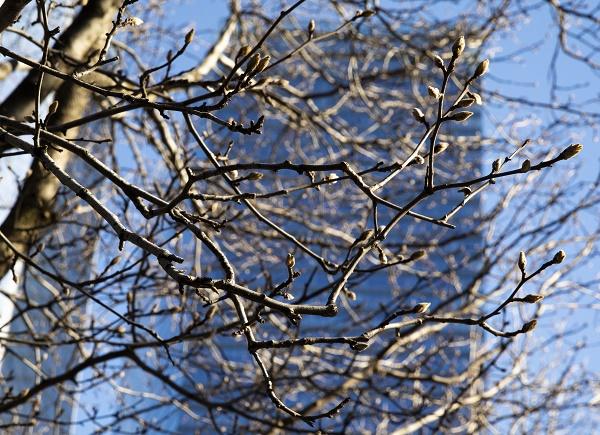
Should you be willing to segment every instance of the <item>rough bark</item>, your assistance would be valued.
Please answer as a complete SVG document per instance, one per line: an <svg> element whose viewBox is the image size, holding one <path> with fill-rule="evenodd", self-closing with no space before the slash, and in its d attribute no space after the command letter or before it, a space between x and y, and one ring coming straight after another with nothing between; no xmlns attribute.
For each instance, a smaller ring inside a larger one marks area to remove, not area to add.
<svg viewBox="0 0 600 435"><path fill-rule="evenodd" d="M36 243L41 232L55 220L52 205L60 184L56 178L46 171L40 163L34 160L14 206L2 225L1 230L14 244L20 252L27 253L30 247ZM83 60L94 50L100 48L115 12L120 5L120 0L95 0L89 2L80 12L66 31L61 34L54 48L55 52L48 58L52 66L65 72L73 72L74 66L63 61L64 57ZM49 75L45 75L41 89L41 99L58 89L55 100L59 102L58 111L51 118L49 124L57 125L81 117L85 111L89 98L89 92L81 88ZM34 108L36 96L36 81L39 75L38 70L31 70L29 74L5 100L0 107L0 114L20 118L31 114ZM0 276L5 275L13 262L14 252L5 244L0 242ZM51 156L62 169L69 163L69 153L49 150ZM76 134L77 129L71 129L69 134Z"/></svg>
<svg viewBox="0 0 600 435"><path fill-rule="evenodd" d="M0 33L4 32L3 31L17 20L20 14L23 9L31 0L5 0L0 7Z"/></svg>

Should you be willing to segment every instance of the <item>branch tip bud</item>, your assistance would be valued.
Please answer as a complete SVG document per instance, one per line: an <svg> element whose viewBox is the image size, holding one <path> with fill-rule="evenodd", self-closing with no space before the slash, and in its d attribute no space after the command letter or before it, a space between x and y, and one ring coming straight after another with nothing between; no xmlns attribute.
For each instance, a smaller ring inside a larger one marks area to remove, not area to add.
<svg viewBox="0 0 600 435"><path fill-rule="evenodd" d="M478 65L472 77L471 76L471 80L474 80L486 74L489 69L489 60L485 59Z"/></svg>
<svg viewBox="0 0 600 435"><path fill-rule="evenodd" d="M409 260L413 261L422 258L426 255L426 252L423 250L419 250L414 252L413 252L409 258Z"/></svg>
<svg viewBox="0 0 600 435"><path fill-rule="evenodd" d="M241 58L244 57L250 53L251 49L252 48L248 45L244 45L246 46L242 46L238 52L237 57L237 58Z"/></svg>
<svg viewBox="0 0 600 435"><path fill-rule="evenodd" d="M189 30L185 36L185 44L188 45L193 41L195 30L193 27L190 31Z"/></svg>
<svg viewBox="0 0 600 435"><path fill-rule="evenodd" d="M449 144L450 143L444 142L440 142L434 146L434 154L439 154L446 150L448 148Z"/></svg>
<svg viewBox="0 0 600 435"><path fill-rule="evenodd" d="M417 108L413 108L411 113L412 113L413 118L417 121L423 123L425 122L425 116L421 109Z"/></svg>
<svg viewBox="0 0 600 435"><path fill-rule="evenodd" d="M428 310L431 305L431 303L427 302L423 302L418 304L413 308L414 313L420 314L425 312L428 311Z"/></svg>
<svg viewBox="0 0 600 435"><path fill-rule="evenodd" d="M315 20L313 19L311 19L308 24L307 29L310 38L311 37L312 37L314 33L316 26Z"/></svg>
<svg viewBox="0 0 600 435"><path fill-rule="evenodd" d="M524 334L525 333L529 332L535 329L537 325L537 320L535 319L524 324L521 330Z"/></svg>
<svg viewBox="0 0 600 435"><path fill-rule="evenodd" d="M530 294L526 296L523 299L524 302L532 304L540 301L543 300L544 296L537 294Z"/></svg>
<svg viewBox="0 0 600 435"><path fill-rule="evenodd" d="M436 89L438 88L432 86L428 86L428 94L433 98L438 101L441 96L439 89Z"/></svg>
<svg viewBox="0 0 600 435"><path fill-rule="evenodd" d="M456 121L461 122L465 121L470 118L473 114L473 112L467 111L460 111L462 112L457 112L447 117L446 116L446 120Z"/></svg>
<svg viewBox="0 0 600 435"><path fill-rule="evenodd" d="M465 46L465 40L464 36L461 35L454 43L452 49L453 58L457 58L464 52Z"/></svg>
<svg viewBox="0 0 600 435"><path fill-rule="evenodd" d="M525 271L527 262L525 253L522 251L520 251L518 263L518 267L524 275Z"/></svg>
<svg viewBox="0 0 600 435"><path fill-rule="evenodd" d="M252 73L259 64L261 60L261 57L259 53L255 53L248 61L248 62L246 70L248 73Z"/></svg>
<svg viewBox="0 0 600 435"><path fill-rule="evenodd" d="M559 264L563 262L566 257L566 254L564 250L559 250L554 256L552 262L555 264Z"/></svg>
<svg viewBox="0 0 600 435"><path fill-rule="evenodd" d="M256 74L257 74L265 70L268 66L270 62L271 57L268 55L261 59L253 72Z"/></svg>
<svg viewBox="0 0 600 435"><path fill-rule="evenodd" d="M295 265L295 257L293 253L288 253L287 255L286 264L289 269L292 269Z"/></svg>
<svg viewBox="0 0 600 435"><path fill-rule="evenodd" d="M501 161L500 159L496 159L493 163L492 165L492 169L494 173L499 171L501 166Z"/></svg>
<svg viewBox="0 0 600 435"><path fill-rule="evenodd" d="M583 147L581 144L572 144L560 153L559 158L562 160L566 160L571 158L575 156L582 151Z"/></svg>
<svg viewBox="0 0 600 435"><path fill-rule="evenodd" d="M50 116L57 112L59 106L59 102L58 100L54 100L50 105L48 109L48 116Z"/></svg>

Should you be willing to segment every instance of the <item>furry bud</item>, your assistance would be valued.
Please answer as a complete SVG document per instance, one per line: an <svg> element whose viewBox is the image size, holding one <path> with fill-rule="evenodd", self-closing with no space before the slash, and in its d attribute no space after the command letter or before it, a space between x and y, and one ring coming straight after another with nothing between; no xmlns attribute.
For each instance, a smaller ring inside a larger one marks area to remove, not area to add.
<svg viewBox="0 0 600 435"><path fill-rule="evenodd" d="M525 253L522 250L519 255L518 266L522 273L525 273L525 270L527 262Z"/></svg>
<svg viewBox="0 0 600 435"><path fill-rule="evenodd" d="M259 180L263 178L263 174L258 172L251 172L247 177L248 180L255 181Z"/></svg>
<svg viewBox="0 0 600 435"><path fill-rule="evenodd" d="M314 19L311 19L309 22L307 29L309 37L310 38L312 38L313 35L316 27L316 24Z"/></svg>
<svg viewBox="0 0 600 435"><path fill-rule="evenodd" d="M431 305L431 303L425 302L417 304L413 309L413 312L418 314L423 313L427 311Z"/></svg>
<svg viewBox="0 0 600 435"><path fill-rule="evenodd" d="M356 17L359 18L367 18L373 16L375 13L375 11L371 10L366 10L362 11L357 11L356 13Z"/></svg>
<svg viewBox="0 0 600 435"><path fill-rule="evenodd" d="M421 109L417 108L413 108L411 113L412 113L413 118L417 121L423 123L425 122L425 116Z"/></svg>
<svg viewBox="0 0 600 435"><path fill-rule="evenodd" d="M558 157L563 160L566 160L571 158L578 154L582 150L583 146L580 144L572 144L564 150L562 151Z"/></svg>
<svg viewBox="0 0 600 435"><path fill-rule="evenodd" d="M426 253L425 252L424 250L419 250L414 252L413 252L409 258L409 260L413 261L424 257Z"/></svg>
<svg viewBox="0 0 600 435"><path fill-rule="evenodd" d="M50 105L48 109L48 116L50 116L57 112L59 106L59 102L56 100L50 104Z"/></svg>
<svg viewBox="0 0 600 435"><path fill-rule="evenodd" d="M446 142L440 142L434 146L434 154L439 154L446 150L448 148L449 144Z"/></svg>
<svg viewBox="0 0 600 435"><path fill-rule="evenodd" d="M544 298L542 295L536 294L530 294L526 296L523 299L524 302L532 304L540 301Z"/></svg>
<svg viewBox="0 0 600 435"><path fill-rule="evenodd" d="M532 321L525 323L521 331L525 333L529 332L535 329L535 328L537 324L537 320L532 320Z"/></svg>
<svg viewBox="0 0 600 435"><path fill-rule="evenodd" d="M270 58L272 57L268 56L268 55L263 58L260 61L253 72L255 73L253 74L257 74L265 70L268 66L270 62Z"/></svg>
<svg viewBox="0 0 600 435"><path fill-rule="evenodd" d="M553 261L554 264L559 264L563 262L566 257L566 254L564 250L559 250L554 256L552 261Z"/></svg>
<svg viewBox="0 0 600 435"><path fill-rule="evenodd" d="M471 76L471 80L474 80L484 75L489 69L489 60L485 59L478 65L472 77Z"/></svg>
<svg viewBox="0 0 600 435"><path fill-rule="evenodd" d="M482 100L481 95L475 92L469 91L467 93L468 98L469 97L475 99L475 103L478 105L480 105L482 104Z"/></svg>
<svg viewBox="0 0 600 435"><path fill-rule="evenodd" d="M428 86L428 94L433 98L436 100L439 100L441 96L440 92L437 88L432 86Z"/></svg>
<svg viewBox="0 0 600 435"><path fill-rule="evenodd" d="M463 112L457 112L447 117L446 116L446 120L450 120L455 121L462 122L470 118L473 114L473 112L465 111L461 111Z"/></svg>
<svg viewBox="0 0 600 435"><path fill-rule="evenodd" d="M295 258L293 253L288 253L287 255L286 264L289 269L292 269L295 265Z"/></svg>
<svg viewBox="0 0 600 435"><path fill-rule="evenodd" d="M463 98L454 105L453 108L466 108L472 106L476 101L474 98L470 97L466 97L464 98Z"/></svg>
<svg viewBox="0 0 600 435"><path fill-rule="evenodd" d="M499 159L497 159L493 162L492 167L493 172L498 172L500 170L501 164L501 160Z"/></svg>
<svg viewBox="0 0 600 435"><path fill-rule="evenodd" d="M452 50L453 58L457 58L464 52L465 46L465 40L464 36L461 35L455 42L453 45Z"/></svg>
<svg viewBox="0 0 600 435"><path fill-rule="evenodd" d="M373 236L375 233L373 229L368 229L363 232L356 240L353 245L353 246L357 247L361 247L365 245Z"/></svg>
<svg viewBox="0 0 600 435"><path fill-rule="evenodd" d="M251 50L251 47L248 45L244 45L246 46L242 46L238 52L237 57L238 58L242 58L249 54Z"/></svg>
<svg viewBox="0 0 600 435"><path fill-rule="evenodd" d="M121 23L121 27L132 26L132 27L136 27L141 25L145 22L144 21L138 17L128 17Z"/></svg>
<svg viewBox="0 0 600 435"><path fill-rule="evenodd" d="M193 27L185 36L185 44L188 45L193 41L195 30Z"/></svg>
<svg viewBox="0 0 600 435"><path fill-rule="evenodd" d="M248 61L246 71L249 73L253 72L255 69L259 64L261 60L261 57L259 53L255 53Z"/></svg>

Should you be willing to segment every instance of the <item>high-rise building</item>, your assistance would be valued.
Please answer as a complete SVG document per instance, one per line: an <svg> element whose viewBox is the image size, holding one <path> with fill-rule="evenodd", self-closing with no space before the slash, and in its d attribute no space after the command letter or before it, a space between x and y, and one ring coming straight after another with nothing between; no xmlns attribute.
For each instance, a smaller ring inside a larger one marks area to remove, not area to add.
<svg viewBox="0 0 600 435"><path fill-rule="evenodd" d="M308 336L330 333L359 334L376 324L394 310L421 302L430 302L435 310L442 302L452 304L452 300L471 285L473 261L470 249L482 242L477 231L478 200L468 203L454 223L460 223L460 238L451 230L405 217L407 224L399 226L383 244L388 253L409 256L420 248L429 251L428 268L410 263L370 276L358 272L348 283L348 290L357 296L355 303L344 297L339 316L332 320L307 316L302 322L302 334ZM366 140L361 145L336 143L335 132L327 132L317 141L301 129L288 129L288 123L302 121L283 116L268 118L264 138L248 138L233 151L238 160L326 159L332 147L356 168L370 167L382 156L401 158L406 155L406 143L413 143L421 127L407 120L410 110L395 108L385 123L371 115L368 107L362 103L355 105L342 105L331 128L344 130ZM382 373L372 375L372 381L379 388L367 398L379 406L401 414L416 408L425 409L436 405L419 403L421 396L410 393L416 389L427 388L420 379L442 372L447 375L460 373L468 366L473 340L467 328L448 325L433 338L420 343L425 350L430 346L440 350L428 358L426 367L411 364L411 350L399 349L387 362L392 368L417 375L401 382ZM208 419L230 426L232 416L225 410L207 410L193 403L181 405L177 394L141 370L129 368L125 379L116 388L139 390L139 394L118 394L109 387L101 387L79 399L89 404L97 401L99 413L109 414L122 405L136 403L139 409L147 409L142 416L163 429L182 433L203 432ZM219 397L225 401L235 399L241 392L225 387L230 378L248 376L247 366L254 367L242 337L217 336L199 352L197 343L185 342L177 345L177 351L193 355L185 363L185 377L182 368L156 364L168 375L187 387L215 391L223 384ZM358 199L349 189L347 201L336 201L334 210L327 210L328 204L321 203L319 193L309 193L308 199L292 197L283 205L295 210L297 220L281 223L288 229L317 246L320 234L318 224L311 228L303 220L303 211L323 210L322 220L347 237L338 237L339 250L327 253L342 260L350 242L365 228L372 228L372 221L364 219L359 206L352 202ZM70 345L58 346L50 350L47 358L28 347L15 344L4 359L2 376L19 390L35 382L34 365L42 367L46 374L60 373L66 363L72 363L78 355ZM467 125L443 132L443 139L450 142L450 147L437 161L438 180L451 180L457 167L479 167L480 152L469 148L469 138L478 134L481 120L474 116ZM66 387L49 388L41 398L42 418L60 417L67 427L76 396ZM301 299L303 287L317 293L331 285L329 277L322 273L310 274L313 267L309 259L297 253L297 268L305 273L294 283L292 294ZM341 103L347 88L331 91L327 82L308 84L316 109L324 112ZM49 317L40 311L38 315L23 315L23 320L11 322L11 335L31 336L37 329L50 331ZM432 217L441 217L464 197L461 192L448 192L415 210ZM63 257L66 270L73 270L72 280L85 275L84 264L91 260L91 246L82 246L81 252L56 252ZM32 283L25 277L22 288L36 304L42 305L60 289L49 288L37 275ZM408 181L388 184L380 194L398 203L409 197L404 188L422 180L422 170L417 168ZM259 111L256 103L242 98L231 103L231 114L241 113L248 118L255 118ZM313 395L287 384L283 387L293 391L294 406L300 407L314 399ZM400 71L393 80L377 84L391 88L414 86ZM412 134L401 147L385 142L389 137L398 138L398 129ZM366 415L357 422L366 430L373 430L377 416ZM290 156L290 149L279 144L287 141L301 146L307 152ZM211 372L214 366L205 367L203 358L226 360L217 371ZM244 280L259 272L259 264L255 262L240 274ZM177 330L166 322L155 328L163 337ZM289 80L296 87L303 88L306 77L299 73ZM437 386L428 393L433 399L440 398L448 389ZM120 426L123 430L136 430L137 421L131 417ZM383 225L394 214L391 210L383 210L379 217ZM99 308L83 302L78 308L80 313ZM266 324L260 328L275 337L278 329ZM402 399L392 401L386 389L395 389ZM369 351L356 357L360 364L368 364ZM329 51L342 53L345 48L339 41ZM265 394L261 398L270 408L264 412L275 411ZM383 143L382 153L378 151L369 141ZM468 410L450 418L468 419ZM373 267L374 255L361 263ZM316 299L323 303L327 295L324 290ZM161 398L171 395L172 403L163 404ZM234 243L234 235L222 237L225 241ZM237 422L242 426L251 424L242 418ZM24 416L31 414L28 404L23 411ZM27 364L40 359L46 359L40 364ZM16 299L13 313L20 311ZM254 229L251 216L247 229ZM274 273L274 281L285 278ZM340 185L322 187L335 190ZM435 252L430 246L441 246Z"/></svg>
<svg viewBox="0 0 600 435"><path fill-rule="evenodd" d="M28 390L47 379L61 375L80 361L82 349L78 343L78 333L67 326L84 322L85 313L89 308L87 299L73 288L60 284L38 269L27 265L20 260L15 263L14 272L4 277L0 283L0 333L3 339L0 345L0 384L6 397ZM94 214L84 210L76 214L78 225L72 225L70 221L62 222L59 218L52 237L43 248L38 246L39 253L34 254L36 264L45 271L62 275L68 281L79 282L90 278L90 271L93 267L96 237L88 232L89 226L98 221ZM22 433L42 433L63 434L68 432L77 400L77 385L67 383L43 389L37 399L28 401L8 413L0 413L0 423L12 431L22 428ZM71 209L79 200L59 195L56 207L60 210ZM7 209L14 207L16 188L7 203ZM6 177L14 176L7 170Z"/></svg>
<svg viewBox="0 0 600 435"><path fill-rule="evenodd" d="M458 215L451 220L459 229L454 230L405 217L404 224L394 230L383 244L388 253L402 253L407 257L419 249L428 250L427 267L423 268L417 263L400 264L392 270L367 276L357 272L347 284L348 289L356 295L356 302L342 301L339 315L334 319L306 316L302 321L302 336L356 335L375 325L395 310L422 302L432 303L432 309L445 311L457 307L477 292L476 272L480 265L474 255L481 247L482 239L479 233L479 196L466 202ZM478 339L477 333L461 325L446 325L429 339L420 342L421 352L436 348L427 359L427 366L415 366L410 362L416 349L403 350L401 346L385 364L407 373L405 382L383 374L370 374L371 380L382 392L371 397L373 401L393 414L410 413L417 409L424 413L437 407L436 400L443 401L452 389L457 393L465 384L457 383L456 387L439 384L428 384L423 379L439 376L458 376L467 370ZM289 128L292 119L273 113L271 117L267 105L258 110L256 102L232 100L231 114L243 113L250 120L259 113L266 113L265 138L245 138L235 161L302 161L307 158L327 161L331 148L340 147L342 156L356 169L372 166L382 154L377 154L376 146L370 149L368 140L363 145L337 144L330 133L323 134L323 141L317 144L309 132ZM398 129L413 134L407 141L414 143L422 127L413 123L410 117L410 109L398 110L374 130L375 121L368 115L368 108L341 104L346 88L332 91L329 83L302 82L307 78L299 74L288 78L293 86L312 96L314 107L324 112L340 105L333 128L339 127L375 142L398 136ZM437 183L456 181L457 170L463 171L460 176L474 175L480 170L482 158L481 150L471 146L471 141L480 134L482 120L477 111L467 124L455 124L442 130L440 139L451 144L437 160ZM349 189L347 200L334 203L335 210L329 210L321 203L318 192L296 202L292 199L279 205L295 210L297 221L282 221L282 226L303 240L314 241L319 229L307 227L302 220L303 209L318 209L331 214L331 225L337 232L349 232L349 241L358 236L361 230L372 227L371 219L357 220L357 207L353 202L356 198ZM294 283L292 292L297 298L302 291L320 295L315 300L324 303L327 295L326 289L336 282L316 270L313 263L299 253L296 268L306 273ZM442 193L414 211L440 219L464 200L466 194L456 191ZM411 171L406 177L414 179L391 184L381 191L382 196L400 204L413 193L405 193L404 189L412 183L421 183L423 178ZM243 342L222 338L222 347L233 361L251 363ZM316 398L308 392L286 385L296 408L300 409ZM445 419L448 424L467 427L472 409L464 408ZM201 426L195 418L181 413L180 433L201 432ZM404 88L410 93L414 84L409 77L398 74L391 83L384 81L385 86ZM375 431L377 416L365 414L358 422L365 431ZM296 141L303 154L290 154L285 141ZM388 144L384 151L397 158L406 157L406 149L394 151ZM430 404L420 403L423 395L410 392L429 388ZM375 251L360 265L365 268L377 266L373 261L377 256ZM393 215L392 211L384 210L378 215L383 226ZM226 425L230 415L224 412L210 417ZM269 338L277 337L276 329L262 324L260 330L269 332ZM203 383L211 377L199 370L194 382ZM385 389L396 389L400 399L391 400ZM344 43L336 40L334 52L344 53ZM367 358L358 353L357 360L368 364ZM193 407L196 414L205 415L201 407ZM421 82L421 91L426 95L426 86ZM284 276L275 276L273 280L278 283ZM340 371L346 362L340 357ZM225 58L225 69L232 64ZM356 323L357 318L365 319L365 323ZM321 376L314 374L316 384ZM362 198L365 208L370 205ZM325 185L322 190L333 189ZM424 172L417 167L417 174Z"/></svg>

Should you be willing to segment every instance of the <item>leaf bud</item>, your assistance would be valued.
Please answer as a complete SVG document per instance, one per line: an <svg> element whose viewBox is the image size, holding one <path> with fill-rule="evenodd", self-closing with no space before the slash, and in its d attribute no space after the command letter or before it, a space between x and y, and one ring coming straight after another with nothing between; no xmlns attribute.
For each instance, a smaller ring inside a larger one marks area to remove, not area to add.
<svg viewBox="0 0 600 435"><path fill-rule="evenodd" d="M535 319L524 324L521 331L525 333L529 332L533 330L534 330L537 325L537 320Z"/></svg>
<svg viewBox="0 0 600 435"><path fill-rule="evenodd" d="M363 231L354 243L354 246L358 247L360 246L361 247L372 238L375 233L373 229L370 229Z"/></svg>
<svg viewBox="0 0 600 435"><path fill-rule="evenodd" d="M261 61L261 57L259 53L255 53L248 61L246 71L249 73L253 72L260 62Z"/></svg>
<svg viewBox="0 0 600 435"><path fill-rule="evenodd" d="M351 348L356 351L359 352L363 351L368 348L370 344L369 343L368 339L364 341L358 341L350 345Z"/></svg>
<svg viewBox="0 0 600 435"><path fill-rule="evenodd" d="M345 289L344 292L345 296L350 300L352 301L356 301L357 297L356 293L348 289Z"/></svg>
<svg viewBox="0 0 600 435"><path fill-rule="evenodd" d="M560 159L565 160L569 159L573 157L578 154L582 150L583 146L580 144L571 144L571 145L561 152L559 156Z"/></svg>
<svg viewBox="0 0 600 435"><path fill-rule="evenodd" d="M251 172L247 177L247 179L251 181L255 181L259 180L263 178L263 174L258 172Z"/></svg>
<svg viewBox="0 0 600 435"><path fill-rule="evenodd" d="M499 159L497 159L493 162L492 167L493 172L498 172L500 170L501 164L501 160Z"/></svg>
<svg viewBox="0 0 600 435"><path fill-rule="evenodd" d="M522 164L521 166L521 170L522 172L526 172L530 170L531 166L531 164L530 160L526 159Z"/></svg>
<svg viewBox="0 0 600 435"><path fill-rule="evenodd" d="M188 45L193 41L195 30L193 27L190 31L189 30L185 36L185 44Z"/></svg>
<svg viewBox="0 0 600 435"><path fill-rule="evenodd" d="M379 255L378 255L380 263L384 264L388 264L388 259L384 251L382 249L380 250L379 251Z"/></svg>
<svg viewBox="0 0 600 435"><path fill-rule="evenodd" d="M453 108L466 108L472 106L476 101L474 98L470 97L465 97L467 98L463 98L454 105Z"/></svg>
<svg viewBox="0 0 600 435"><path fill-rule="evenodd" d="M439 100L441 96L439 89L436 89L438 88L432 86L428 86L428 94L433 98L436 100Z"/></svg>
<svg viewBox="0 0 600 435"><path fill-rule="evenodd" d="M144 21L138 17L128 17L122 22L121 27L132 26L132 27L136 27L141 25L145 22Z"/></svg>
<svg viewBox="0 0 600 435"><path fill-rule="evenodd" d="M360 10L356 12L356 17L359 18L367 18L372 16L376 13L375 12L374 10L366 10L362 11Z"/></svg>
<svg viewBox="0 0 600 435"><path fill-rule="evenodd" d="M425 121L425 116L423 112L418 108L413 108L412 111L412 115L415 120L419 122L424 123Z"/></svg>
<svg viewBox="0 0 600 435"><path fill-rule="evenodd" d="M469 91L468 90L467 94L469 97L475 99L475 103L478 105L480 105L482 104L482 100L481 95L475 92Z"/></svg>
<svg viewBox="0 0 600 435"><path fill-rule="evenodd" d="M484 75L489 69L489 60L485 59L478 65L472 77L471 76L471 80L474 80Z"/></svg>
<svg viewBox="0 0 600 435"><path fill-rule="evenodd" d="M439 154L443 152L448 148L449 144L448 142L440 142L434 146L434 154Z"/></svg>
<svg viewBox="0 0 600 435"><path fill-rule="evenodd" d="M473 114L473 112L467 111L460 111L462 112L457 112L447 117L446 116L446 120L450 120L455 121L462 122L470 118Z"/></svg>
<svg viewBox="0 0 600 435"><path fill-rule="evenodd" d="M265 70L268 66L270 62L270 58L272 58L268 55L263 58L260 61L253 72L255 73L253 74L257 74Z"/></svg>
<svg viewBox="0 0 600 435"><path fill-rule="evenodd" d="M411 261L413 261L424 257L426 253L425 252L424 250L419 250L412 253L409 259Z"/></svg>
<svg viewBox="0 0 600 435"><path fill-rule="evenodd" d="M251 50L251 47L248 45L244 45L246 46L242 46L238 52L237 56L235 57L239 58L242 58L249 54Z"/></svg>
<svg viewBox="0 0 600 435"><path fill-rule="evenodd" d="M566 257L566 254L564 250L559 250L554 256L552 261L553 261L554 264L559 264L563 262Z"/></svg>
<svg viewBox="0 0 600 435"><path fill-rule="evenodd" d="M532 304L540 301L544 298L542 295L536 294L530 294L526 296L523 299L524 302Z"/></svg>
<svg viewBox="0 0 600 435"><path fill-rule="evenodd" d="M311 19L309 22L307 29L309 37L310 38L312 38L313 35L316 27L316 24L314 19Z"/></svg>
<svg viewBox="0 0 600 435"><path fill-rule="evenodd" d="M288 253L287 255L286 264L289 269L292 269L295 265L295 257L293 253Z"/></svg>
<svg viewBox="0 0 600 435"><path fill-rule="evenodd" d="M455 42L453 45L452 50L453 58L457 58L464 52L465 46L465 40L464 36L461 35Z"/></svg>
<svg viewBox="0 0 600 435"><path fill-rule="evenodd" d="M522 251L520 251L518 262L518 267L524 275L527 262L525 253Z"/></svg>
<svg viewBox="0 0 600 435"><path fill-rule="evenodd" d="M54 114L58 109L59 105L59 101L58 100L54 100L50 105L48 109L48 116L50 116Z"/></svg>
<svg viewBox="0 0 600 435"><path fill-rule="evenodd" d="M427 302L423 302L418 304L413 308L413 312L418 314L423 313L427 311L431 305L431 303Z"/></svg>

